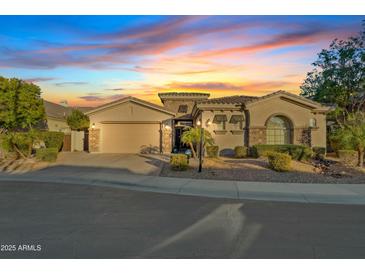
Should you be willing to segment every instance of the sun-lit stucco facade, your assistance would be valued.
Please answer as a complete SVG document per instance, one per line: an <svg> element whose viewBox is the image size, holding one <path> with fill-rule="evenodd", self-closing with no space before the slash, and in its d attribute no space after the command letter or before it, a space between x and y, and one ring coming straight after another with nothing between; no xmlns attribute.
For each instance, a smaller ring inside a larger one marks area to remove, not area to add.
<svg viewBox="0 0 365 274"><path fill-rule="evenodd" d="M166 153L183 151L189 147L181 141L182 134L190 127L199 127L200 125L211 133L215 143L219 148L220 155L231 155L236 146L243 146L250 147L256 144L297 144L326 147L326 114L328 108L305 98L282 91L279 91L262 97L244 96L233 96L209 99L209 93L202 93L172 92L159 94L163 106L156 105L133 97L127 97L96 108L86 113L90 119L89 140L91 152L114 153Z"/></svg>

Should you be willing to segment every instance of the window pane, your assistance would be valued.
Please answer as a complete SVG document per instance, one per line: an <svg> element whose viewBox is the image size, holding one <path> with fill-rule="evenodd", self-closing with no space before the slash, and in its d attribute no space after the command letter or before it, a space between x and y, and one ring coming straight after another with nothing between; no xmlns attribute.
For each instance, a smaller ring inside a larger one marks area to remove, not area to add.
<svg viewBox="0 0 365 274"><path fill-rule="evenodd" d="M289 144L290 142L290 123L287 118L280 116L275 116L270 118L270 119L267 123L267 144Z"/></svg>

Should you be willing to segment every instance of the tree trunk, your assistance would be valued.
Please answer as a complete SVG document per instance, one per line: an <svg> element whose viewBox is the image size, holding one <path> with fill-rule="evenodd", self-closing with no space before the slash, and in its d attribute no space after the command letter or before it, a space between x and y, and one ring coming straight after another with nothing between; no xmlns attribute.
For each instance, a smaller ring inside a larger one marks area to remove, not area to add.
<svg viewBox="0 0 365 274"><path fill-rule="evenodd" d="M27 158L29 158L31 156L32 152L33 145L31 142L28 146L28 151Z"/></svg>
<svg viewBox="0 0 365 274"><path fill-rule="evenodd" d="M364 157L364 150L362 149L358 149L358 165L359 167L363 167Z"/></svg>
<svg viewBox="0 0 365 274"><path fill-rule="evenodd" d="M189 143L189 145L192 151L193 157L194 158L198 157L197 156L192 143Z"/></svg>
<svg viewBox="0 0 365 274"><path fill-rule="evenodd" d="M28 158L20 151L16 145L14 145L14 148L15 150L18 154L19 155L24 159Z"/></svg>

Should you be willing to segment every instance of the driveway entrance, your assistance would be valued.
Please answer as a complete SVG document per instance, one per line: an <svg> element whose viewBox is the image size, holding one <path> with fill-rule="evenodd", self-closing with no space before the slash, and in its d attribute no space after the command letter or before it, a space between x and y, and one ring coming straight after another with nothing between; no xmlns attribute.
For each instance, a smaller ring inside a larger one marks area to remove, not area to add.
<svg viewBox="0 0 365 274"><path fill-rule="evenodd" d="M153 155L123 154L101 153L71 152L61 152L58 157L57 161L49 167L42 170L35 171L35 173L43 173L48 175L61 176L87 175L89 172L91 179L94 174L118 174L123 173L147 175L157 175L160 173L164 157L160 155Z"/></svg>

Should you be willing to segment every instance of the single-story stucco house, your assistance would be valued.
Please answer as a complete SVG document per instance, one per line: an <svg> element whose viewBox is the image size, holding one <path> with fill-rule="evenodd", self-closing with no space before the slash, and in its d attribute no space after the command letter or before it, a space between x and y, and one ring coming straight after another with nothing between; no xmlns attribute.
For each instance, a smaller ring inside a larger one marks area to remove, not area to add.
<svg viewBox="0 0 365 274"><path fill-rule="evenodd" d="M190 127L196 127L199 120L204 128L210 132L219 148L221 154L231 154L235 146L245 146L250 147L256 144L302 144L310 146L326 147L326 114L329 108L318 103L297 95L283 91L279 91L261 97L245 96L232 96L209 99L210 93L171 92L158 94L163 106L132 97L126 97L98 107L86 112L90 119L89 140L89 152L114 153L168 153L181 150L185 147L180 140L183 131Z"/></svg>

